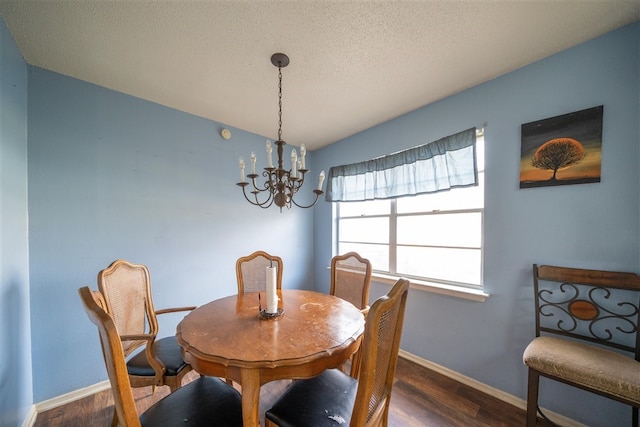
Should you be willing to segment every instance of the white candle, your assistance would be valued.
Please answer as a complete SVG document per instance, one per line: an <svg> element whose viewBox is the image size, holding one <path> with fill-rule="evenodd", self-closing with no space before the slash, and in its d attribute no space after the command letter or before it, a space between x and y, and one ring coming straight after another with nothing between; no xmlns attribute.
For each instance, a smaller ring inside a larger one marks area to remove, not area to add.
<svg viewBox="0 0 640 427"><path fill-rule="evenodd" d="M255 174L256 172L255 173L256 160L256 156L255 152L251 152L251 174Z"/></svg>
<svg viewBox="0 0 640 427"><path fill-rule="evenodd" d="M324 171L321 171L320 175L319 173L319 179L318 190L321 191L322 191L322 187L325 176L325 172Z"/></svg>
<svg viewBox="0 0 640 427"><path fill-rule="evenodd" d="M295 149L292 149L291 156L292 167L291 168L291 176L292 178L296 178L297 172L296 174L297 160L297 153Z"/></svg>
<svg viewBox="0 0 640 427"><path fill-rule="evenodd" d="M268 164L267 166L268 168L272 168L273 167L272 152L272 148L271 141L267 139L266 144L267 160Z"/></svg>
<svg viewBox="0 0 640 427"><path fill-rule="evenodd" d="M244 159L241 155L239 158L240 178L241 176L241 178L240 182L245 182L244 172L245 170L245 164Z"/></svg>
<svg viewBox="0 0 640 427"><path fill-rule="evenodd" d="M305 160L306 152L306 148L304 144L302 144L300 148L300 153L301 157L300 162L300 169L306 169Z"/></svg>
<svg viewBox="0 0 640 427"><path fill-rule="evenodd" d="M277 313L278 306L277 283L277 267L272 267L266 266L266 292L267 302L266 313Z"/></svg>

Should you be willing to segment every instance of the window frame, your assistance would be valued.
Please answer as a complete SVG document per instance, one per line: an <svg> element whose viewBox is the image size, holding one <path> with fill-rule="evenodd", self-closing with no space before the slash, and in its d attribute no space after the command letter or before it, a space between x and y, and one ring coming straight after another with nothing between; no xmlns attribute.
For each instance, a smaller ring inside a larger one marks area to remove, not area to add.
<svg viewBox="0 0 640 427"><path fill-rule="evenodd" d="M479 162L478 175L479 182L482 187L482 202L481 207L442 209L398 213L397 204L398 198L389 199L389 211L385 213L375 213L370 215L353 213L341 217L340 206L351 202L335 202L333 213L335 228L335 248L339 251L341 244L365 244L382 245L388 247L388 271L377 269L374 262L373 269L373 275L374 279L384 282L392 283L400 277L406 277L413 283L411 287L483 302L489 295L485 292L484 277L484 255L485 243L484 239L485 219L484 211L485 191L484 136L482 132L478 132L478 139L482 139L481 144L483 145L481 150L482 158ZM398 245L397 238L397 230L398 218L434 215L449 215L459 213L471 213L480 215L480 247L460 247L445 245ZM459 248L473 250L479 250L479 284L447 280L440 278L424 277L398 273L398 247L409 246L440 249ZM389 224L388 243L376 243L347 240L340 241L340 221L346 219L357 219L359 218L388 218Z"/></svg>

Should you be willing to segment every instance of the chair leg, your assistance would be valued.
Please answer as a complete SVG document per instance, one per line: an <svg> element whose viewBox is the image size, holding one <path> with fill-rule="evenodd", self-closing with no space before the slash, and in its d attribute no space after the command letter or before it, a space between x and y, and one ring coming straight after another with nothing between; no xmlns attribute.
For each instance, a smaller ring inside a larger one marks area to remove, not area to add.
<svg viewBox="0 0 640 427"><path fill-rule="evenodd" d="M361 349L358 349L354 354L352 357L351 361L351 365L350 376L353 378L357 379L359 378L361 363L362 356Z"/></svg>
<svg viewBox="0 0 640 427"><path fill-rule="evenodd" d="M119 423L117 415L117 412L114 405L114 410L111 425L111 427L118 427Z"/></svg>
<svg viewBox="0 0 640 427"><path fill-rule="evenodd" d="M639 427L639 420L638 415L639 417L639 412L638 407L634 407L636 406L632 407L632 426L635 427Z"/></svg>
<svg viewBox="0 0 640 427"><path fill-rule="evenodd" d="M539 385L539 376L537 372L529 367L528 372L528 387L527 404L526 423L526 427L535 427L537 422L537 408Z"/></svg>

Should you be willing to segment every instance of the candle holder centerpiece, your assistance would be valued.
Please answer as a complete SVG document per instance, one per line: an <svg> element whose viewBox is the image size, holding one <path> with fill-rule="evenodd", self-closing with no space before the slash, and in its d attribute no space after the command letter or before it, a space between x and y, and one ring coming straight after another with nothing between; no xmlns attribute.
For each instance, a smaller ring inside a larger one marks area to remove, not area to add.
<svg viewBox="0 0 640 427"><path fill-rule="evenodd" d="M284 315L284 309L278 307L277 312L273 313L267 313L265 309L260 310L259 315L260 319L263 320L269 320L276 319Z"/></svg>
<svg viewBox="0 0 640 427"><path fill-rule="evenodd" d="M267 180L262 184L258 184L257 180L259 176L256 172L256 152L251 152L251 173L246 175L249 182L245 179L245 162L243 157L239 157L240 177L241 181L236 184L242 188L245 199L250 203L265 209L274 204L279 207L281 212L283 207L290 208L294 205L301 208L309 208L316 204L320 195L324 194L322 188L325 175L324 171L320 172L318 186L314 191L315 199L308 205L298 204L293 198L304 183L305 175L309 171L306 167L305 161L306 151L304 144L300 145L300 158L294 148L291 153L291 169L285 169L283 165L283 152L285 143L282 139L282 74L281 69L289 64L289 57L282 53L272 54L271 61L274 66L278 67L279 89L279 104L278 140L273 143L276 145L277 167L274 166L272 154L273 146L269 139L266 143L267 165L261 175ZM251 198L248 193L253 194Z"/></svg>

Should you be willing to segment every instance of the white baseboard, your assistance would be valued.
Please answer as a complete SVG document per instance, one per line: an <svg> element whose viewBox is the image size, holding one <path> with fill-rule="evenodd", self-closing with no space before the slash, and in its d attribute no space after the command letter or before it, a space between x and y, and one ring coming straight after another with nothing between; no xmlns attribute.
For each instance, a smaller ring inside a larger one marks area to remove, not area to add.
<svg viewBox="0 0 640 427"><path fill-rule="evenodd" d="M99 383L61 395L35 404L34 406L37 413L39 413L62 406L69 403L92 395L102 391L110 389L110 382L106 380Z"/></svg>
<svg viewBox="0 0 640 427"><path fill-rule="evenodd" d="M35 406L36 405L31 405L29 411L22 424L22 427L33 427L35 424L37 416L37 412Z"/></svg>
<svg viewBox="0 0 640 427"><path fill-rule="evenodd" d="M398 355L419 365L448 377L486 394L490 395L511 405L521 409L526 410L526 401L522 399L485 384L438 364L429 361L406 351L400 349ZM562 415L553 412L543 408L544 413L551 421L560 426L565 427L586 427L585 425Z"/></svg>

